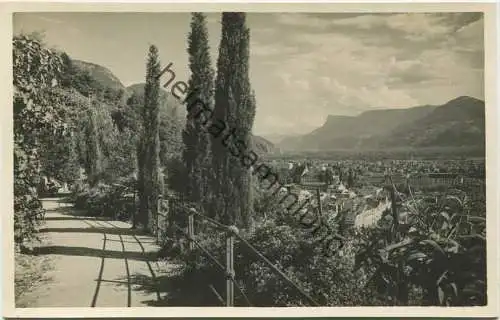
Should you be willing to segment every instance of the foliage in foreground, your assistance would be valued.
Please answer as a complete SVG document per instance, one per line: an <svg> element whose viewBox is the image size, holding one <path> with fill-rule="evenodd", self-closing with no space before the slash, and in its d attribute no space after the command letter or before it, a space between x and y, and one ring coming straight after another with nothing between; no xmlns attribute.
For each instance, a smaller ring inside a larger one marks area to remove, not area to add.
<svg viewBox="0 0 500 320"><path fill-rule="evenodd" d="M401 204L401 213L396 224L390 212L386 214L376 229L363 231L358 235L364 238L361 249L358 253L356 268L368 268L372 270L370 282L375 285L380 293L386 295L391 303L397 305L409 305L409 291L416 290L423 292L423 305L444 306L473 306L486 304L486 226L485 213L468 194L458 190L437 200L433 198L406 199Z"/></svg>
<svg viewBox="0 0 500 320"><path fill-rule="evenodd" d="M262 223L250 234L242 233L245 239L273 263L321 305L336 306L404 305L465 306L484 305L486 301L485 211L476 211L481 207L464 192L456 190L438 200L422 196L406 198L397 204L398 222L394 223L392 212L388 210L375 228L348 232L346 246L329 258L308 231L302 230L290 220L274 214ZM235 244L235 269L237 282L254 306L298 306L311 304L297 290L275 273L241 242L237 240ZM224 270L219 267L198 248L189 254L186 240L180 240L178 250L169 251L169 256L176 255L182 261L187 261L183 269L179 285L184 288L184 296L194 299L193 292L197 293L192 305L221 305L208 286L213 286L223 297L225 290ZM224 266L226 257L224 232L196 224L196 230L207 230L196 234L196 240ZM247 306L246 301L235 286L236 305ZM335 225L335 218L327 222Z"/></svg>
<svg viewBox="0 0 500 320"><path fill-rule="evenodd" d="M313 238L308 231L302 230L297 226L283 223L279 225L272 221L268 221L258 226L252 234L241 234L244 238L288 276L293 282L297 284L320 305L342 306L371 305L384 305L383 301L362 286L367 280L363 271L353 272L354 264L354 242L350 242L336 254L326 255L319 238ZM244 244L236 240L234 251L234 265L237 283L254 306L307 306L311 303L291 285L276 274L264 263ZM182 261L187 261L182 276L181 285L185 290L186 297L192 295L195 289L199 298L193 305L217 305L217 299L213 299L213 293L208 289L211 285L222 295L225 291L225 280L223 271L198 248L190 253L186 251L186 241L180 241L185 244L177 253ZM196 234L196 238L224 267L225 263L225 238L222 232L207 228L208 232ZM236 305L247 306L246 300L235 286Z"/></svg>
<svg viewBox="0 0 500 320"><path fill-rule="evenodd" d="M59 109L58 96L53 94L51 89L57 85L62 66L62 62L58 54L45 48L35 39L23 35L13 38L14 100L13 111L14 117L14 241L23 247L24 242L35 239L38 218L43 210L37 194L37 186L40 180L40 150L43 150L43 137L49 135L61 135L65 133L65 126Z"/></svg>
<svg viewBox="0 0 500 320"><path fill-rule="evenodd" d="M132 153L126 150L124 135L119 135L113 124L108 106L98 102L89 107L88 99L78 91L80 82L90 80L73 77L75 70L69 67L71 61L66 54L47 48L36 36L20 35L13 38L13 55L14 97L13 101L14 129L14 220L15 242L20 245L36 238L37 225L43 212L38 193L42 177L56 178L64 182L72 183L78 178L80 167L89 168L92 161L99 161L101 175L97 177L97 172L91 175L98 179L111 181L128 174L133 170L134 161L129 157ZM91 110L96 116L94 140L101 146L102 156L99 160L89 156L89 149L85 142L88 137L89 122L86 116Z"/></svg>

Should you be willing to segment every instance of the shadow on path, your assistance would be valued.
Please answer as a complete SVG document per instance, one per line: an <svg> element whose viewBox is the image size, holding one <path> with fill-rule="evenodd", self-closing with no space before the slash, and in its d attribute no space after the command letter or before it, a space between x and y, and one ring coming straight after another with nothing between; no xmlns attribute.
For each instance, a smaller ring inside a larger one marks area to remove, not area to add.
<svg viewBox="0 0 500 320"><path fill-rule="evenodd" d="M38 247L33 249L33 255L46 255L51 254L73 256L85 256L92 257L118 259L127 259L141 261L147 261L156 260L157 253L153 252L149 253L140 252L118 251L97 249L85 247L54 246L46 246L42 247Z"/></svg>
<svg viewBox="0 0 500 320"><path fill-rule="evenodd" d="M159 296L156 300L143 301L147 306L156 307L186 307L209 306L218 307L222 306L220 302L209 288L203 285L204 281L187 283L185 279L180 276L179 272L181 267L178 265L178 269L171 270L171 274L167 275L152 277L141 274L134 274L130 276L129 281L134 285L132 290L136 291L152 293L158 292ZM128 285L127 279L122 278L112 281L122 285Z"/></svg>
<svg viewBox="0 0 500 320"><path fill-rule="evenodd" d="M53 220L72 220L70 219L78 220L89 219L87 220L106 221L113 220L112 216L98 215L89 215L87 211L83 209L77 209L72 205L68 203L63 203L67 205L62 206L58 206L50 208L45 209L46 213L56 213L63 216L61 217L47 217L44 219L48 221ZM130 221L120 220L115 220L113 221L122 222L130 223Z"/></svg>
<svg viewBox="0 0 500 320"><path fill-rule="evenodd" d="M48 221L74 221L83 220L83 218L75 217L47 217L43 220Z"/></svg>
<svg viewBox="0 0 500 320"><path fill-rule="evenodd" d="M137 230L132 229L128 228L119 228L95 227L89 228L75 227L73 228L69 227L67 228L41 228L39 232L42 233L46 233L50 232L53 233L104 233L114 235L128 235L132 236L140 234L147 235L144 233L142 233Z"/></svg>
<svg viewBox="0 0 500 320"><path fill-rule="evenodd" d="M133 307L146 306L147 300L151 300L151 306L156 304L153 300L159 300L160 296L155 281L155 272L158 268L158 251L161 246L156 244L156 239L143 229L133 229L130 223L105 215L109 211L104 211L98 216L93 216L88 211L76 209L63 199L41 199L46 215L40 226L40 236L43 240L30 250L29 254L22 255L28 260L49 260L53 262L53 269L49 272L51 279L44 286L30 287L25 296L25 307L33 308L44 307ZM145 286L144 281L136 284L133 280L133 274L141 275L146 279L151 279L151 291L141 291L137 288Z"/></svg>

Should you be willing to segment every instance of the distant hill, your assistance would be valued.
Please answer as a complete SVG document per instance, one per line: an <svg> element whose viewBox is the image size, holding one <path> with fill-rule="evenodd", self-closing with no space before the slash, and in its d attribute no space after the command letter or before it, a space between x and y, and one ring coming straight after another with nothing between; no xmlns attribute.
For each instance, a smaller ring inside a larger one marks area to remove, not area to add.
<svg viewBox="0 0 500 320"><path fill-rule="evenodd" d="M273 143L274 144L278 144L282 142L285 138L289 138L298 135L286 134L275 133L273 134L266 134L262 136L266 138L265 139Z"/></svg>
<svg viewBox="0 0 500 320"><path fill-rule="evenodd" d="M100 84L104 87L108 87L116 90L125 89L124 85L121 82L110 70L103 66L92 63L79 60L72 60L73 65L79 69L84 71L88 71L93 78Z"/></svg>
<svg viewBox="0 0 500 320"><path fill-rule="evenodd" d="M405 109L391 109L367 111L357 116L329 116L324 125L308 134L297 137L285 138L278 146L284 151L318 151L341 150L374 150L384 148L397 148L408 147L412 148L429 147L447 147L484 146L485 136L485 109L483 101L473 98L464 96L452 100L443 105L437 106L421 106Z"/></svg>
<svg viewBox="0 0 500 320"><path fill-rule="evenodd" d="M170 94L169 92L162 88L160 88L160 100L165 101L171 105L181 105L180 101ZM125 88L127 95L132 95L133 93L138 94L143 96L144 92L145 83L136 83L138 84L133 84Z"/></svg>
<svg viewBox="0 0 500 320"><path fill-rule="evenodd" d="M407 145L415 147L450 147L485 146L485 106L483 101L473 98L463 96L450 101L443 105L437 108L431 113L420 119L416 122L398 126L390 135L386 135L380 142L381 146L385 147L390 146L402 146Z"/></svg>
<svg viewBox="0 0 500 320"><path fill-rule="evenodd" d="M167 110L172 111L175 107L175 112L178 118L183 125L185 123L186 115L186 110L179 100L172 95L167 91L160 87L160 99L162 104L166 105ZM127 87L126 88L126 92L127 96L134 94L144 95L144 91L145 83L136 83L138 84L133 84Z"/></svg>
<svg viewBox="0 0 500 320"><path fill-rule="evenodd" d="M92 77L103 87L117 90L124 89L126 97L130 97L133 93L143 95L145 83L139 83L130 85L125 87L117 77L108 69L100 65L84 61L72 59L72 61L74 66L78 69L89 72ZM180 126L183 127L184 125L187 113L186 109L177 98L176 98L170 93L162 88L160 95L161 105L165 108L165 112L170 115L176 114ZM252 149L259 154L268 154L276 151L274 144L263 138L255 135L252 142L253 144Z"/></svg>
<svg viewBox="0 0 500 320"><path fill-rule="evenodd" d="M168 110L171 110L172 106L177 108L176 113L178 117L181 121L183 125L185 121L187 113L186 108L182 105L178 99L168 92L162 88L160 99L166 103ZM252 145L252 150L260 155L265 154L273 153L277 150L273 143L259 136L253 136ZM144 90L144 83L140 83L131 85L126 88L127 94L130 95L134 93L139 94L143 94Z"/></svg>
<svg viewBox="0 0 500 320"><path fill-rule="evenodd" d="M262 137L254 135L253 134L252 145L252 150L258 154L260 155L264 154L268 154L277 152L277 149L275 145L271 142Z"/></svg>

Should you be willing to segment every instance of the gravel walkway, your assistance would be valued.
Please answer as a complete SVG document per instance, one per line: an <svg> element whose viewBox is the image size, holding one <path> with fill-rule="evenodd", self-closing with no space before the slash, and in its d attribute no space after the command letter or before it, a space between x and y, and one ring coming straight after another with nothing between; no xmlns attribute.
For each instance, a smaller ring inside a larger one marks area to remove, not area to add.
<svg viewBox="0 0 500 320"><path fill-rule="evenodd" d="M20 307L135 307L156 305L162 299L156 277L168 274L170 265L156 261L156 253L159 248L151 236L142 235L130 229L130 224L118 221L96 219L77 215L74 209L61 204L57 199L47 199L42 201L47 210L45 226L41 230L47 240L34 250L36 255L50 257L51 268L44 277L51 279L23 294L16 304Z"/></svg>

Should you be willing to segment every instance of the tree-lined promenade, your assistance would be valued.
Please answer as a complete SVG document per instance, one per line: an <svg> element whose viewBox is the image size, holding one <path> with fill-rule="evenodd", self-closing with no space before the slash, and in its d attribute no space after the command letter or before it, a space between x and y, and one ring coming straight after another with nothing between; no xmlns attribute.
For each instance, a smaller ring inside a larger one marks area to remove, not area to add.
<svg viewBox="0 0 500 320"><path fill-rule="evenodd" d="M225 299L225 305L246 306L399 306L403 305L468 306L486 304L486 230L484 190L477 190L464 183L440 190L438 195L423 188L417 192L395 178L388 183L368 187L384 187L381 195L363 194L361 169L350 162L339 164L337 180L330 169L321 172L321 180L338 191L323 195L318 188L315 198L302 199L305 189L295 193L274 168L261 159L253 149L252 132L258 101L250 79L250 30L246 13L225 11L221 16L221 34L217 57L211 57L206 15L193 12L186 44L190 74L187 83L175 80L173 64L161 65L160 48L153 44L145 48L144 83L122 90L98 82L94 74L63 52L48 48L39 37L31 35L14 36L14 214L16 261L31 261L41 256L60 257L55 266L56 281L46 287L68 293L62 300L65 306L112 306L117 301L135 307L140 291L153 300L140 305L185 306L218 306ZM44 210L40 198L51 195L42 182L53 178L71 185L72 189L65 200L73 207ZM367 210L378 222L362 223L370 228L354 228L348 223ZM161 278L152 266L162 260L165 268L175 267L175 273ZM81 293L69 294L74 288L69 281L76 269L80 274ZM50 294L32 305L56 305L60 296ZM308 165L300 165L292 173L299 182L308 171ZM99 298L85 302L95 280ZM16 284L26 282L28 272L16 274ZM128 284L116 294L107 283L120 284ZM340 246L330 246L330 239L342 240ZM181 107L187 112L183 120L177 114ZM158 290L169 296L158 299ZM380 209L372 215L369 206ZM24 270L24 264L17 263L18 270ZM146 248L146 242L157 242Z"/></svg>

